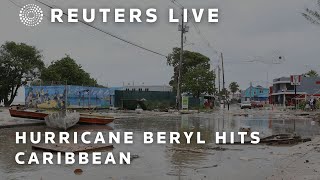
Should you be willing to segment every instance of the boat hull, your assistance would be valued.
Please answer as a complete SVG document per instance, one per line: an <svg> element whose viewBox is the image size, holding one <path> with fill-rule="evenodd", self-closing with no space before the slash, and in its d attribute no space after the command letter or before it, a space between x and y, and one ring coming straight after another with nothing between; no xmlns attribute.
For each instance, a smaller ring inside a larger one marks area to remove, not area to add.
<svg viewBox="0 0 320 180"><path fill-rule="evenodd" d="M9 109L10 115L13 117L23 118L34 119L44 120L47 115L48 117L48 114L47 113L35 112L24 111Z"/></svg>
<svg viewBox="0 0 320 180"><path fill-rule="evenodd" d="M114 121L114 118L108 118L92 117L86 117L80 116L80 118L79 123L84 124L108 124Z"/></svg>
<svg viewBox="0 0 320 180"><path fill-rule="evenodd" d="M70 128L78 123L80 118L80 114L76 112L59 112L55 113L52 113L45 117L45 121L47 126L53 128L59 129L66 130L69 128Z"/></svg>
<svg viewBox="0 0 320 180"><path fill-rule="evenodd" d="M97 116L92 115L80 114L80 118L78 123L89 124L99 124L103 125L108 124L114 121L114 119L113 117ZM30 119L34 119L45 120L45 117L49 115L48 113L36 112L32 112L20 110L9 109L10 115L13 117L25 118Z"/></svg>

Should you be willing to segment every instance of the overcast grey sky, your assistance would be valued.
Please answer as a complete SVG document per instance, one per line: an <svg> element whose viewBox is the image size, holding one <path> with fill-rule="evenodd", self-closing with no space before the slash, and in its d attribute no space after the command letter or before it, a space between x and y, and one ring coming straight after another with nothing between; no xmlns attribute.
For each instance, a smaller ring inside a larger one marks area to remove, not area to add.
<svg viewBox="0 0 320 180"><path fill-rule="evenodd" d="M219 23L211 24L203 22L198 25L204 38L208 40L213 48L224 53L225 59L225 71L226 85L235 80L242 88L246 88L251 80L255 86L259 84L265 86L267 79L271 82L273 78L303 73L312 68L320 71L319 60L320 26L313 25L306 21L301 15L305 7L316 8L314 0L266 0L262 1L252 0L240 0L236 1L226 0L178 0L187 8L219 8ZM45 63L49 64L52 60L56 60L68 54L84 67L100 84L112 86L122 86L122 82L139 84L143 82L148 85L167 84L172 74L172 68L168 67L164 58L136 48L101 33L79 23L75 24L66 23L58 24L50 23L47 16L41 24L35 27L27 27L20 22L18 14L20 9L7 0L0 0L0 17L1 27L0 43L7 41L25 42L42 50ZM177 24L168 23L168 9L176 6L169 0L93 0L89 1L81 0L45 0L63 9L72 8L140 8L144 9L152 7L158 9L158 21L154 24L133 24L127 23L123 24L107 23L103 24L96 21L94 24L105 30L167 55L175 46L179 46L180 38L177 28ZM195 43L185 48L189 50L198 51L211 58L214 65L218 63L218 57L199 35L189 22L190 30L187 34L188 43ZM274 65L268 65L260 63L246 63L242 61L253 60L255 56L270 62L278 55L284 56L286 61L282 64ZM49 9L33 0L12 0L21 5L32 3L37 4L49 15Z"/></svg>

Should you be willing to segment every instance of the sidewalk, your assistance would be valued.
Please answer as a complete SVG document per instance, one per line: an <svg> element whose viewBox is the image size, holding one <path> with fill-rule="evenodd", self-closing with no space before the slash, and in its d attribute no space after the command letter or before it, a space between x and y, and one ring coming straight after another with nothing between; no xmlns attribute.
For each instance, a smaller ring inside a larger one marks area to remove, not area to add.
<svg viewBox="0 0 320 180"><path fill-rule="evenodd" d="M286 180L293 179L316 180L320 180L320 136L316 136L312 141L301 144L293 147L289 149L287 154L280 158L279 163L274 165L276 169L275 171L276 173L270 177L266 178L269 180L277 180L281 179Z"/></svg>

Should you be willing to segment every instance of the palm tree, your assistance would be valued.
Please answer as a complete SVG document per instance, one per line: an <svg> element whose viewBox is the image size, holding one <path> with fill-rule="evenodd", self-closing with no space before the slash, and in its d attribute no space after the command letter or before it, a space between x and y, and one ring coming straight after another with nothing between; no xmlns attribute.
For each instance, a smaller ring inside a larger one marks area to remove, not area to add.
<svg viewBox="0 0 320 180"><path fill-rule="evenodd" d="M319 75L315 70L311 70L309 71L308 71L305 75L309 77L319 77Z"/></svg>
<svg viewBox="0 0 320 180"><path fill-rule="evenodd" d="M233 99L234 98L234 94L239 90L239 84L238 86L237 82L231 82L229 86L229 88L233 95Z"/></svg>
<svg viewBox="0 0 320 180"><path fill-rule="evenodd" d="M319 25L320 25L320 13L316 10L312 10L308 8L307 8L304 10L306 11L301 14L309 21L314 24ZM317 2L319 10L320 10L320 0L317 0Z"/></svg>

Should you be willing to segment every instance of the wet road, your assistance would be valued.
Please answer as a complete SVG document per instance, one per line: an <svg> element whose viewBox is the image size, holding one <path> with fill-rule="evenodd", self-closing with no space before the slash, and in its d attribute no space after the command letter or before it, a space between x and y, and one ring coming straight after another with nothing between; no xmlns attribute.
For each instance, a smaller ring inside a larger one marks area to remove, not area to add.
<svg viewBox="0 0 320 180"><path fill-rule="evenodd" d="M219 110L212 114L207 114L203 113L191 115L141 115L134 117L116 120L112 127L106 126L77 126L70 130L80 132L89 131L94 132L101 131L105 132L112 131L119 131L121 132L130 131L134 132L134 144L130 145L121 144L115 145L112 151L115 155L119 152L131 152L131 154L138 155L140 158L133 159L130 165L17 165L14 159L14 155L18 152L22 151L27 153L32 151L30 143L23 145L15 145L15 131L53 131L50 129L42 126L32 127L24 127L5 129L0 129L0 175L1 179L27 179L38 180L75 179L80 180L89 179L93 180L108 179L158 180L169 179L175 180L202 179L261 179L270 176L277 168L278 162L282 160L282 155L286 153L288 147L277 147L262 145L220 145L219 147L228 148L224 151L213 149L218 146L214 144L215 136L215 132L220 131L233 132L238 132L240 127L250 127L252 131L256 131L260 132L260 137L282 133L295 133L304 137L312 137L320 134L319 123L305 118L289 116L283 113L275 113L271 111L240 111L248 116L238 116L232 111L223 111ZM193 138L190 145L185 143L160 145L158 144L144 145L142 139L142 135L144 131L161 132L201 132L202 137L206 140L206 145L197 145ZM83 171L82 175L74 175L73 170L80 167ZM200 149L200 151L184 151L184 149Z"/></svg>

